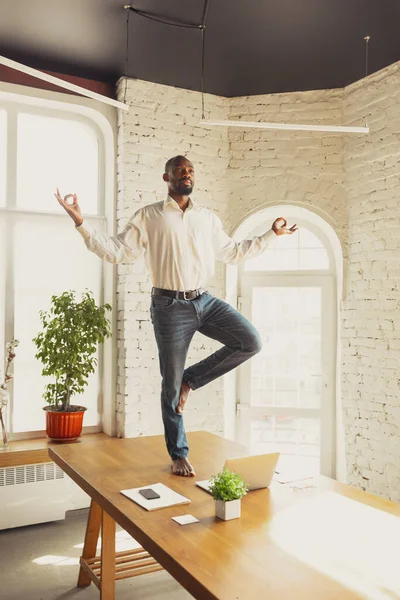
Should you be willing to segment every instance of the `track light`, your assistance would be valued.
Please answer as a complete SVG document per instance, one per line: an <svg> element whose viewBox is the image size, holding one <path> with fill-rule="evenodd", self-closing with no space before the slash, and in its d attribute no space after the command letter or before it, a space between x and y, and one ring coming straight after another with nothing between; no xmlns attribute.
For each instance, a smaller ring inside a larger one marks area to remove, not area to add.
<svg viewBox="0 0 400 600"><path fill-rule="evenodd" d="M254 122L238 120L220 120L222 121L201 119L199 124L206 127L220 126L227 127L256 128L275 130L283 130L300 131L298 130L325 132L350 133L369 133L369 127L348 126L338 125L313 125L305 124L283 123L259 122Z"/></svg>

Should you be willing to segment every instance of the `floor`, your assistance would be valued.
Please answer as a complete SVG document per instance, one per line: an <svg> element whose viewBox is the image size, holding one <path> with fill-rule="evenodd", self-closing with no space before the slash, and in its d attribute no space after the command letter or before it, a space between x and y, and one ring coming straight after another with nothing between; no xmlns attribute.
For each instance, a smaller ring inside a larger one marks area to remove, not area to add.
<svg viewBox="0 0 400 600"><path fill-rule="evenodd" d="M0 531L0 558L1 572L0 594L1 600L99 600L101 595L93 583L87 588L77 588L78 562L82 547L86 524L86 515L68 517L63 521ZM116 583L116 600L162 600L190 600L194 598L187 592L170 576L165 571L121 581ZM125 532L120 529L117 533L117 552L134 547L136 542Z"/></svg>

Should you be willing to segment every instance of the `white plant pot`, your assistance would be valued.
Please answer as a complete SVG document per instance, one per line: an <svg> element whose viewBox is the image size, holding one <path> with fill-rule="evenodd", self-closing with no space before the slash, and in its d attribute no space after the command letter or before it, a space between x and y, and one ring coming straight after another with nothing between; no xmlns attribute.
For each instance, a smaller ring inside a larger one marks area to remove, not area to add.
<svg viewBox="0 0 400 600"><path fill-rule="evenodd" d="M240 518L241 514L241 499L236 500L228 501L227 502L219 500L215 501L215 508L216 512L215 513L217 518L224 520L229 520L233 519Z"/></svg>

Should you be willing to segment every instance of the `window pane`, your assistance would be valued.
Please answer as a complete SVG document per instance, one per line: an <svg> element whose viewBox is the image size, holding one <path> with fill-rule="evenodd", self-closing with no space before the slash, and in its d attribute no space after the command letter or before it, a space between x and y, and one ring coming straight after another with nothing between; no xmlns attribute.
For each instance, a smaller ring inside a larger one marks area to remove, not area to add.
<svg viewBox="0 0 400 600"><path fill-rule="evenodd" d="M283 415L279 416L264 416L252 417L251 430L251 454L258 454L276 452L281 453L277 467L279 473L293 478L310 477L320 474L320 418L297 418Z"/></svg>
<svg viewBox="0 0 400 600"><path fill-rule="evenodd" d="M74 193L78 195L83 212L87 214L98 214L98 140L93 130L87 125L78 121L20 113L18 117L18 138L17 207L37 211L60 212L64 211L53 196L58 187L61 194Z"/></svg>
<svg viewBox="0 0 400 600"><path fill-rule="evenodd" d="M299 237L298 243L300 248L304 249L315 248L324 248L323 244L317 236L307 229L302 227L298 230L297 234Z"/></svg>
<svg viewBox="0 0 400 600"><path fill-rule="evenodd" d="M321 241L311 232L305 228L301 228L296 234L291 236L287 235L280 236L273 239L271 244L264 253L258 256L245 262L245 271L255 271L312 270L329 269L329 256Z"/></svg>
<svg viewBox="0 0 400 600"><path fill-rule="evenodd" d="M251 392L252 404L256 406L280 406L304 408L319 408L321 400L322 351L321 310L321 289L317 287L253 287L252 322L260 333L263 343L262 351L251 360Z"/></svg>
<svg viewBox="0 0 400 600"><path fill-rule="evenodd" d="M6 268L5 259L5 218L0 216L0 382L4 382L4 370L5 366L4 361L5 357L4 353L5 349L5 289Z"/></svg>
<svg viewBox="0 0 400 600"><path fill-rule="evenodd" d="M272 377L269 377L260 364L260 368L252 373L252 391L251 396L253 404L259 406L272 406L274 402L274 396L273 389L274 381ZM264 364L271 364L263 357L260 362Z"/></svg>
<svg viewBox="0 0 400 600"><path fill-rule="evenodd" d="M7 115L6 111L0 109L0 207L5 206L6 194L7 161L6 159L7 137Z"/></svg>
<svg viewBox="0 0 400 600"><path fill-rule="evenodd" d="M299 253L299 270L312 270L329 269L329 259L327 254L324 249L301 249Z"/></svg>
<svg viewBox="0 0 400 600"><path fill-rule="evenodd" d="M14 369L14 432L42 430L45 428L45 415L41 409L45 402L42 397L46 381L41 375L42 364L33 357L37 350L31 339L41 330L39 310L49 310L51 296L72 289L79 294L86 289L93 291L96 301L100 300L102 261L88 251L69 219L64 220L56 217L51 219L21 218L15 226L14 260L15 268L15 335L20 341ZM89 386L83 394L74 398L73 403L88 406L84 420L84 426L99 424L100 419L98 412L99 369L91 376Z"/></svg>

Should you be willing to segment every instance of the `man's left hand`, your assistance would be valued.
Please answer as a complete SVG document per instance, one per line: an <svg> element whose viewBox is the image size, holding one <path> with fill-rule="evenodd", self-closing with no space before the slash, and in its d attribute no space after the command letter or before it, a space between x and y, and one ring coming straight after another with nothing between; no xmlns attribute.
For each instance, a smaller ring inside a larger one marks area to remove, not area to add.
<svg viewBox="0 0 400 600"><path fill-rule="evenodd" d="M292 234L296 232L298 229L297 224L294 224L292 227L288 228L287 225L287 221L282 216L274 221L272 225L272 229L276 235Z"/></svg>

